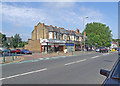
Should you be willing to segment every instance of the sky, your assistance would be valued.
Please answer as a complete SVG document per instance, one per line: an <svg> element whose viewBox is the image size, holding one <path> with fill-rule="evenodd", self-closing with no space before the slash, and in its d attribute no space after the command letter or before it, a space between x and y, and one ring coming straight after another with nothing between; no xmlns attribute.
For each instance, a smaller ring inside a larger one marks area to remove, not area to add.
<svg viewBox="0 0 120 86"><path fill-rule="evenodd" d="M118 38L118 2L2 2L1 6L2 4L2 31L0 31L1 32L5 34L9 37L15 35L16 33L19 34L23 41L27 41L29 37L30 39L31 37L31 33L34 29L34 26L38 24L39 22L44 23L46 24L44 25L51 25L67 29L68 30L76 30L77 27L80 31L81 33L84 29L84 27L87 23L96 22L105 24L110 27L110 30L112 30L113 38ZM87 16L88 16L88 18L84 18ZM83 21L83 17L84 19L84 24Z"/></svg>

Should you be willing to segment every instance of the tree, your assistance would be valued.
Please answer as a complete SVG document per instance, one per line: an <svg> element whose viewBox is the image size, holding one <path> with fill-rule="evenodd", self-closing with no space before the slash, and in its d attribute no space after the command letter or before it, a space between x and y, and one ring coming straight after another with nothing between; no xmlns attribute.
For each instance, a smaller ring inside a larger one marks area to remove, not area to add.
<svg viewBox="0 0 120 86"><path fill-rule="evenodd" d="M19 35L20 34L15 34L11 41L10 40L10 45L15 48L19 46L18 45L22 40Z"/></svg>
<svg viewBox="0 0 120 86"><path fill-rule="evenodd" d="M24 42L19 43L19 47L25 47L23 46L29 43L24 41L22 41Z"/></svg>
<svg viewBox="0 0 120 86"><path fill-rule="evenodd" d="M87 36L86 40L86 44L91 47L92 46L101 47L105 47L103 46L109 47L111 44L110 43L112 39L112 36L110 28L104 24L100 23L96 23L95 22L87 24L85 29L84 30L82 34L84 34L84 32L86 32L86 36Z"/></svg>
<svg viewBox="0 0 120 86"><path fill-rule="evenodd" d="M9 46L7 42L7 38L5 34L2 34L2 45L3 47L7 47L8 49Z"/></svg>

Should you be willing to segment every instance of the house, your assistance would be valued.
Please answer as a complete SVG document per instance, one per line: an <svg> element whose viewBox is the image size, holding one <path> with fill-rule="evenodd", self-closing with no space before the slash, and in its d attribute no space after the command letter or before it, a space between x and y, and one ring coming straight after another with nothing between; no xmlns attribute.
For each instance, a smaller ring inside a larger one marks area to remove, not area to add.
<svg viewBox="0 0 120 86"><path fill-rule="evenodd" d="M50 25L49 26L39 22L34 28L34 29L31 34L32 35L32 39L28 39L28 45L25 45L25 49L29 49L30 51L37 52L46 52L53 51L55 52L60 51L64 51L65 47L66 48L70 51L82 50L82 46L83 48L82 44L83 36L79 31L79 29L75 30L77 31L69 30L65 30L65 29L60 27L58 28L57 26L53 27L54 26Z"/></svg>

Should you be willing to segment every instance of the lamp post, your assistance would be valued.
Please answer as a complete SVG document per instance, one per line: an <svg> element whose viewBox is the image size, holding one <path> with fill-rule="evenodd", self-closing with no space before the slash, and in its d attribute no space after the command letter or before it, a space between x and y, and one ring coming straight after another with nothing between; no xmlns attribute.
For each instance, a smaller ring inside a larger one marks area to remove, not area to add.
<svg viewBox="0 0 120 86"><path fill-rule="evenodd" d="M84 17L83 18L83 29L85 29L85 22L84 24L85 18L88 18L88 16ZM84 53L85 51L85 33L84 35Z"/></svg>

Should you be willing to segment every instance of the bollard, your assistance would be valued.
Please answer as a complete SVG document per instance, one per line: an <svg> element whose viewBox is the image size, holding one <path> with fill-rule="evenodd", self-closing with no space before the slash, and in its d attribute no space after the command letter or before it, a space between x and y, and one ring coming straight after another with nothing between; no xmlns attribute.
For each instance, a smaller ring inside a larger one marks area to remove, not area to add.
<svg viewBox="0 0 120 86"><path fill-rule="evenodd" d="M12 53L12 59L14 62L14 53Z"/></svg>
<svg viewBox="0 0 120 86"><path fill-rule="evenodd" d="M3 61L5 64L5 53L3 53Z"/></svg>
<svg viewBox="0 0 120 86"><path fill-rule="evenodd" d="M15 58L17 58L17 53L15 51Z"/></svg>

